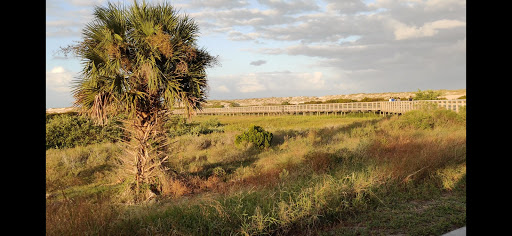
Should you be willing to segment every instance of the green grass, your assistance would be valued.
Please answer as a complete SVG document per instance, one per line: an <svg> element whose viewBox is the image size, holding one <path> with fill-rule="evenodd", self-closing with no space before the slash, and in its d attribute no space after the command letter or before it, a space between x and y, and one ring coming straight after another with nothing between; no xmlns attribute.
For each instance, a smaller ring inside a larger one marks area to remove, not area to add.
<svg viewBox="0 0 512 236"><path fill-rule="evenodd" d="M170 136L169 161L164 164L173 171L162 194L146 204L132 205L123 203L125 183L129 175L123 175L122 166L117 160L124 154L119 144L98 144L59 150L47 150L47 192L53 197L47 198L47 235L61 235L76 232L97 235L280 235L385 235L396 234L419 235L440 235L466 224L465 192L465 121L456 114L442 115L443 119L434 119L434 125L425 128L414 126L430 113L385 118L371 114L364 117L356 116L194 116L194 125L179 128L201 127L212 132L183 133ZM252 145L234 145L235 138L252 124L260 126L274 134L271 146L262 150Z"/></svg>

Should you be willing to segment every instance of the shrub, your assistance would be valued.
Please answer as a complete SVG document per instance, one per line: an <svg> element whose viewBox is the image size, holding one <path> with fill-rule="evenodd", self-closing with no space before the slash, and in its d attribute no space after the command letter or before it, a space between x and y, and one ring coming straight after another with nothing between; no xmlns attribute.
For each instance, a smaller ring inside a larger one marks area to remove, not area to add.
<svg viewBox="0 0 512 236"><path fill-rule="evenodd" d="M320 101L309 101L307 102L302 103L304 104L321 104L324 102Z"/></svg>
<svg viewBox="0 0 512 236"><path fill-rule="evenodd" d="M428 90L422 91L419 88L418 90L415 94L414 100L438 100L442 93L439 91Z"/></svg>
<svg viewBox="0 0 512 236"><path fill-rule="evenodd" d="M380 97L374 98L365 97L358 102L371 102L384 101L388 101L384 98Z"/></svg>
<svg viewBox="0 0 512 236"><path fill-rule="evenodd" d="M167 133L170 137L174 137L183 135L189 132L190 131L190 127L187 123L186 118L185 118L181 116L172 116L163 124L165 130L166 128L167 132Z"/></svg>
<svg viewBox="0 0 512 236"><path fill-rule="evenodd" d="M191 128L189 132L192 135L199 136L203 134L209 134L215 132L223 132L222 125L218 120L217 118L213 118L199 123L194 123L190 124Z"/></svg>
<svg viewBox="0 0 512 236"><path fill-rule="evenodd" d="M350 99L338 98L340 99L333 99L327 100L323 103L346 103L357 102L356 100Z"/></svg>
<svg viewBox="0 0 512 236"><path fill-rule="evenodd" d="M211 105L205 106L207 108L224 108L224 104L223 106L220 102L215 102Z"/></svg>
<svg viewBox="0 0 512 236"><path fill-rule="evenodd" d="M273 134L269 132L264 130L261 126L252 125L248 130L240 135L236 136L235 143L237 145L245 141L248 142L252 143L260 148L260 149L270 147L273 136Z"/></svg>
<svg viewBox="0 0 512 236"><path fill-rule="evenodd" d="M461 111L459 114L451 110L445 110L447 109L437 107L437 105L433 104L426 104L422 109L418 110L414 110L404 113L402 117L398 120L397 120L399 127L410 127L418 129L432 129L437 126L447 126L453 124L458 124L465 123L465 110Z"/></svg>
<svg viewBox="0 0 512 236"><path fill-rule="evenodd" d="M240 104L234 102L230 102L229 105L229 107L240 107Z"/></svg>
<svg viewBox="0 0 512 236"><path fill-rule="evenodd" d="M46 149L53 148L69 148L77 146L82 146L97 143L110 142L114 142L121 138L123 134L119 121L115 118L110 119L108 123L104 126L95 125L93 121L89 118L72 113L70 114L51 115L46 118Z"/></svg>

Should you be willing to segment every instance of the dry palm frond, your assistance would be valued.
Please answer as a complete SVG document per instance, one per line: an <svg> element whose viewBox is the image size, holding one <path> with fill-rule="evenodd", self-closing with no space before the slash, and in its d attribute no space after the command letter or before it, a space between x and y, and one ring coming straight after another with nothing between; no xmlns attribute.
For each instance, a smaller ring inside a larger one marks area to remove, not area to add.
<svg viewBox="0 0 512 236"><path fill-rule="evenodd" d="M159 50L159 52L163 54L167 59L170 59L173 55L173 47L171 43L171 35L170 35L166 33L161 30L161 26L160 28L156 33L149 36L147 40L152 47L154 47Z"/></svg>

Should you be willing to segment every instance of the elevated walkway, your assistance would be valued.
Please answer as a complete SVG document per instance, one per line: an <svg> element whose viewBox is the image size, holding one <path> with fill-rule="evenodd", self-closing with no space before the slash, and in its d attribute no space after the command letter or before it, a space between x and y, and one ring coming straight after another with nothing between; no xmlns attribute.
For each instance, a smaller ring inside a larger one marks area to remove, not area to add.
<svg viewBox="0 0 512 236"><path fill-rule="evenodd" d="M223 108L204 108L201 110L194 111L195 114L200 115L255 115L292 114L296 115L317 114L343 114L349 112L372 112L380 114L401 114L408 111L419 109L426 104L431 103L437 104L440 107L457 112L459 112L462 106L466 106L466 99L459 99L455 100L429 100L407 101L392 101L370 102L335 103L323 104L280 105L270 106L231 107ZM186 111L182 109L177 109L172 111L173 114L182 114Z"/></svg>

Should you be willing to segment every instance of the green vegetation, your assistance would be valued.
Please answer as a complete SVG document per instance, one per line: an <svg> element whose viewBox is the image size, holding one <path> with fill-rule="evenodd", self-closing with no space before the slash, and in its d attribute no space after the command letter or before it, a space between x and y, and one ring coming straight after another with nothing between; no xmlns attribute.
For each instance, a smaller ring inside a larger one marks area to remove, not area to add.
<svg viewBox="0 0 512 236"><path fill-rule="evenodd" d="M217 118L213 118L202 122L188 122L184 117L178 116L173 116L165 122L163 126L166 133L170 138L175 137L183 135L191 135L198 136L203 134L207 134L215 132L223 132L222 125Z"/></svg>
<svg viewBox="0 0 512 236"><path fill-rule="evenodd" d="M311 101L305 102L302 104L317 104L336 103L343 103L362 102L369 102L384 101L388 101L384 98L373 98L365 97L359 100L349 99L340 98L338 99L331 99L321 102L323 101Z"/></svg>
<svg viewBox="0 0 512 236"><path fill-rule="evenodd" d="M432 129L436 126L445 126L456 125L461 123L465 123L465 106L459 114L448 110L442 109L438 109L436 104L425 104L421 110L415 110L405 113L400 121L396 121L397 128L411 127L418 129Z"/></svg>
<svg viewBox="0 0 512 236"><path fill-rule="evenodd" d="M415 94L414 99L417 100L439 100L439 97L443 95L441 91L428 90L422 91L419 88L418 90Z"/></svg>
<svg viewBox="0 0 512 236"><path fill-rule="evenodd" d="M240 144L243 142L247 142L251 143L255 145L261 149L270 147L273 138L273 134L269 132L264 130L261 126L251 125L248 130L241 134L237 136L236 135L235 144Z"/></svg>
<svg viewBox="0 0 512 236"><path fill-rule="evenodd" d="M78 115L75 113L70 113L68 114L59 114L47 116L46 121L46 149L53 148L68 148L78 146L84 146L96 143L115 142L122 138L122 130L118 118L111 119L106 125L102 126L96 125L90 118Z"/></svg>
<svg viewBox="0 0 512 236"><path fill-rule="evenodd" d="M372 115L360 116L197 116L190 125L176 126L175 133L167 136L170 151L164 164L168 172L159 189L145 204L132 204L126 189L132 176L123 171L124 147L122 143L104 143L60 149L48 149L46 155L47 175L46 235L67 235L79 232L89 235L306 235L439 235L466 225L466 141L465 108L459 113L430 107L400 116L381 117ZM253 124L273 134L270 147L261 150L255 145L235 145L236 137L246 131ZM193 134L191 126L211 127L212 132Z"/></svg>
<svg viewBox="0 0 512 236"><path fill-rule="evenodd" d="M372 102L385 101L389 101L385 98L379 97L375 98L371 98L365 97L358 102Z"/></svg>
<svg viewBox="0 0 512 236"><path fill-rule="evenodd" d="M229 107L240 107L240 104L233 102L229 102Z"/></svg>
<svg viewBox="0 0 512 236"><path fill-rule="evenodd" d="M316 104L333 103L343 103L358 102L357 100L349 99L345 99L339 98L341 99L332 99L324 101L312 101L304 102L304 104Z"/></svg>
<svg viewBox="0 0 512 236"><path fill-rule="evenodd" d="M224 104L223 106L220 102L214 102L214 103L208 106L205 106L205 108L224 108Z"/></svg>

